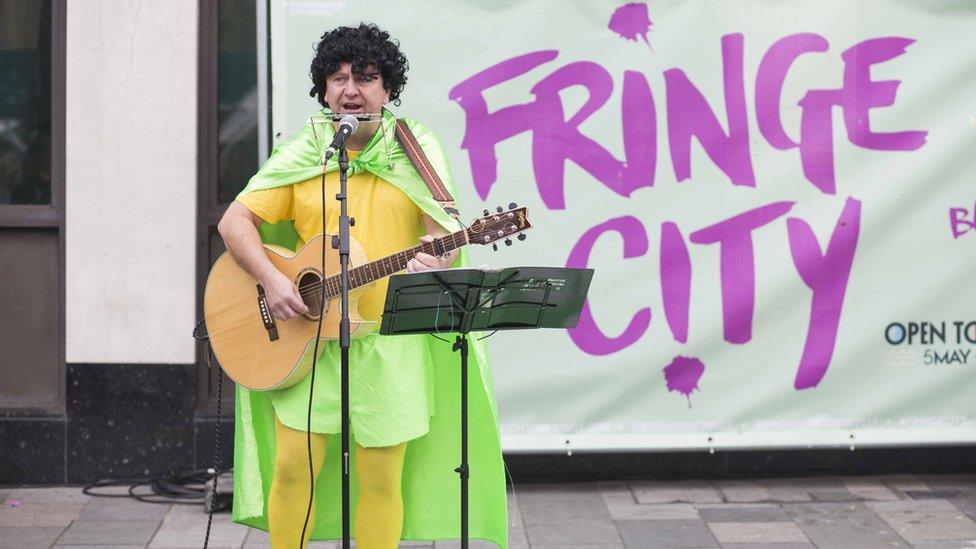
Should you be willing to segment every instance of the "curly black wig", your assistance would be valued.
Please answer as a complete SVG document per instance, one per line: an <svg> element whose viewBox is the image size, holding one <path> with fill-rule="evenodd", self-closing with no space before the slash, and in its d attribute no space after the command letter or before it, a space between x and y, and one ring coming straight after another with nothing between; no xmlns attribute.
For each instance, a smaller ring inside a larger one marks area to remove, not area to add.
<svg viewBox="0 0 976 549"><path fill-rule="evenodd" d="M407 60L399 49L399 42L390 39L390 35L373 24L360 23L358 27L339 27L323 34L316 48L316 54L311 64L310 73L313 85L308 95L316 98L323 107L330 108L325 99L327 76L339 70L341 62L349 62L352 66L354 76L370 78L370 68L378 70L383 79L384 88L389 92L391 101L399 106L399 96L406 82Z"/></svg>

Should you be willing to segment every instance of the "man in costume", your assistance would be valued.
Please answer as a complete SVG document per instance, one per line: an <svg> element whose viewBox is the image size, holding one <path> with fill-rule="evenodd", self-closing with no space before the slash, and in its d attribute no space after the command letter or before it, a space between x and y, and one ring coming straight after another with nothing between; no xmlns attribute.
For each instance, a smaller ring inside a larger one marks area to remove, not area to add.
<svg viewBox="0 0 976 549"><path fill-rule="evenodd" d="M459 479L454 470L459 460L459 360L449 341L421 335L389 336L370 335L350 343L350 434L352 442L353 535L361 549L396 547L399 539L447 539L459 537ZM372 260L461 228L434 198L394 137L395 117L384 105L397 100L406 81L407 63L397 44L373 24L339 28L323 34L311 66L312 94L324 108L322 114L382 113L381 120L363 122L346 143L349 152L348 209L356 224L349 230ZM310 430L307 425L310 378L284 390L257 392L236 388L234 521L269 530L273 548L298 546L305 518L310 485L306 437L311 433L312 460L316 473L312 518L305 539L335 539L341 535L340 479L338 437L329 436L340 432L339 351L337 342L329 342L316 364ZM218 229L232 255L264 287L271 310L281 322L308 322L301 314L308 311L294 282L275 269L266 256L261 243L285 245L295 250L322 232L322 152L336 132L333 124L309 124L296 137L278 147L224 214ZM483 343L472 341L469 385L471 497L470 536L507 546L507 509L495 401ZM416 121L404 120L449 191L456 194L442 146L431 131ZM338 166L335 158L325 165L326 232L338 232ZM365 289L359 300L359 311L366 320L380 320L388 283L384 280ZM467 265L466 251L438 257L420 253L407 265L410 272Z"/></svg>

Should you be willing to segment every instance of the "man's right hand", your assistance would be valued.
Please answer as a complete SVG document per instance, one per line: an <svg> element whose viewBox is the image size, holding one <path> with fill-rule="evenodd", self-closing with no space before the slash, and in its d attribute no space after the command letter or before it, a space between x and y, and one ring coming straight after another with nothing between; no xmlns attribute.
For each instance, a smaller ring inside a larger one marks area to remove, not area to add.
<svg viewBox="0 0 976 549"><path fill-rule="evenodd" d="M293 281L277 270L268 258L261 242L257 228L264 222L261 218L247 209L243 204L236 201L231 203L218 224L218 230L226 246L237 262L264 287L266 303L276 319L287 320L308 312L297 287Z"/></svg>
<svg viewBox="0 0 976 549"><path fill-rule="evenodd" d="M275 318L282 320L287 320L306 313L310 310L304 303L295 283L276 269L269 269L269 274L259 281L264 288L266 301Z"/></svg>

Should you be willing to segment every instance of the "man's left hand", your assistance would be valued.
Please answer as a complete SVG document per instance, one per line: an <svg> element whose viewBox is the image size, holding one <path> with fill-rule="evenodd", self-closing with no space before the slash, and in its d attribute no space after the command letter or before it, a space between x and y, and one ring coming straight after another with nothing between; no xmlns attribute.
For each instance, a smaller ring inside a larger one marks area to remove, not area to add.
<svg viewBox="0 0 976 549"><path fill-rule="evenodd" d="M407 263L407 272L410 273L440 269L450 268L454 261L458 252L455 250L441 256L436 256L424 253L419 253ZM433 241L434 237L428 234L421 237L420 240L423 243L428 243Z"/></svg>

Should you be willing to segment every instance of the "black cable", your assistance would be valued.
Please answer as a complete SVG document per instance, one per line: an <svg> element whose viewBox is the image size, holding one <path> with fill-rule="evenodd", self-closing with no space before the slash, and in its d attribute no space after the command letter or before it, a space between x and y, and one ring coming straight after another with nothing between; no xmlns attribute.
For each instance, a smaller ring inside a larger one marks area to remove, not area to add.
<svg viewBox="0 0 976 549"><path fill-rule="evenodd" d="M315 486L315 481L311 443L311 418L316 366L323 319L325 315L325 254L326 216L325 204L326 198L325 171L324 168L321 177L321 207L322 229L321 266L320 274L322 278L319 291L319 306L316 339L313 349L307 416L306 440L310 480L310 493L305 517L299 543L300 548L304 547L306 533L312 508Z"/></svg>
<svg viewBox="0 0 976 549"><path fill-rule="evenodd" d="M101 479L82 488L82 493L95 497L132 498L146 503L198 505L204 503L206 491L205 483L212 478L210 469L193 469L162 476L133 479ZM127 493L100 493L95 490L118 486L129 486ZM148 493L140 493L136 491L141 487L148 487ZM219 473L230 471L225 469Z"/></svg>
<svg viewBox="0 0 976 549"><path fill-rule="evenodd" d="M201 318L195 326L191 334L194 339L198 341L205 341L209 340L209 334L205 330L206 329L205 322L205 318ZM201 328L204 328L203 332L200 331Z"/></svg>
<svg viewBox="0 0 976 549"><path fill-rule="evenodd" d="M433 333L428 333L428 335L434 338L447 343L451 343L450 340L440 337ZM463 230L467 230L467 227L459 218L455 218L455 220L462 229ZM460 256L461 250L459 248L458 253L459 258Z"/></svg>
<svg viewBox="0 0 976 549"><path fill-rule="evenodd" d="M208 520L203 549L207 549L210 535L214 512L218 496L218 479L220 468L220 435L222 403L222 385L223 373L218 367L217 372L217 414L214 435L214 443L212 475L213 486L211 497L211 503L209 507ZM208 370L212 371L211 354L209 345L206 350L206 355Z"/></svg>

